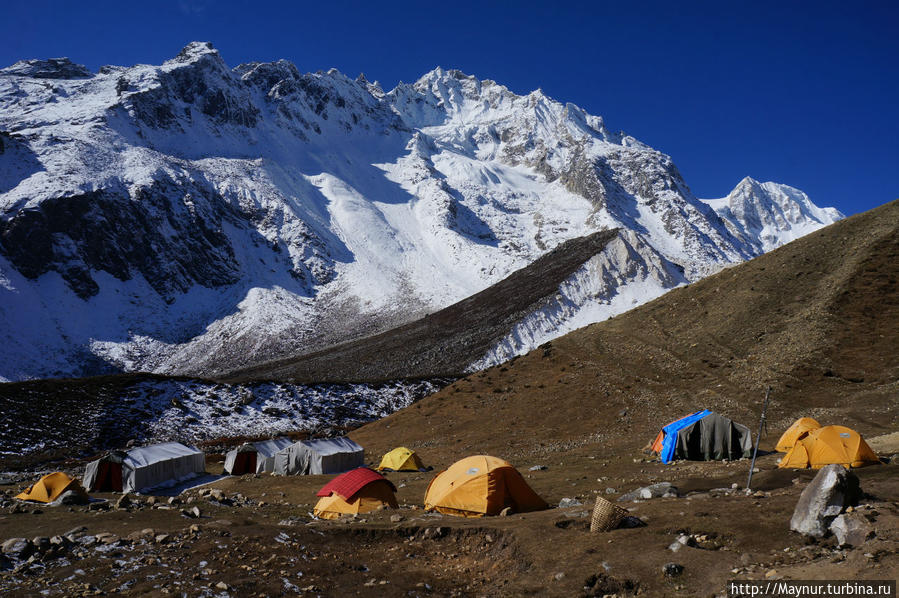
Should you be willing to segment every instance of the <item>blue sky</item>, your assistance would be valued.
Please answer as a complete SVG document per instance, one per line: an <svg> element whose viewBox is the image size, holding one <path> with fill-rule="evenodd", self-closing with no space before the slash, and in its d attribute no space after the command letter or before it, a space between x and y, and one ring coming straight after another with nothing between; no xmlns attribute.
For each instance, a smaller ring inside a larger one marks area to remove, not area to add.
<svg viewBox="0 0 899 598"><path fill-rule="evenodd" d="M558 100L569 101L605 118L608 128L625 131L671 156L698 197L722 197L745 176L786 183L806 191L818 205L834 206L848 214L863 211L899 197L899 2L762 1L600 1L579 3L467 2L226 2L203 0L86 3L6 0L0 14L0 63L7 65L24 58L67 56L94 69L104 64L162 63L191 40L212 41L229 65L286 58L306 72L336 67L352 77L362 72L388 89L401 80L410 82L437 65L496 80L519 93L538 88Z"/></svg>

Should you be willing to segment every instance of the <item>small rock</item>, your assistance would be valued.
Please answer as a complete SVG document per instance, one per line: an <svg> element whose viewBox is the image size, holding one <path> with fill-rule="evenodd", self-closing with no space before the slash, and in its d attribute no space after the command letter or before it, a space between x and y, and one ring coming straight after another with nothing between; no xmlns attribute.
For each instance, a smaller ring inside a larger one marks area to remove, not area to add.
<svg viewBox="0 0 899 598"><path fill-rule="evenodd" d="M35 548L33 544L24 538L10 538L3 543L1 548L3 554L16 559L25 559L33 553Z"/></svg>
<svg viewBox="0 0 899 598"><path fill-rule="evenodd" d="M49 551L51 547L50 538L42 536L37 536L32 539L31 542L34 547L36 554L42 555Z"/></svg>
<svg viewBox="0 0 899 598"><path fill-rule="evenodd" d="M188 509L182 509L181 512L182 515L189 518L201 518L201 512L199 507L195 506Z"/></svg>
<svg viewBox="0 0 899 598"><path fill-rule="evenodd" d="M399 514L393 514L395 515L391 515L390 520L391 522L396 523L400 522L404 520L403 516Z"/></svg>
<svg viewBox="0 0 899 598"><path fill-rule="evenodd" d="M210 489L208 496L212 499L218 501L222 501L225 497L223 491L220 489L216 488L214 489Z"/></svg>
<svg viewBox="0 0 899 598"><path fill-rule="evenodd" d="M200 526L196 524L192 524L189 528L189 532L194 534L199 533L201 532L201 528Z"/></svg>
<svg viewBox="0 0 899 598"><path fill-rule="evenodd" d="M172 537L168 534L160 534L155 536L154 541L158 544L165 544L170 542Z"/></svg>
<svg viewBox="0 0 899 598"><path fill-rule="evenodd" d="M683 573L684 567L683 565L676 563L670 562L663 565L662 570L663 574L667 577L675 577L680 575Z"/></svg>
<svg viewBox="0 0 899 598"><path fill-rule="evenodd" d="M615 488L611 487L607 487L605 490L605 494L614 494L617 492Z"/></svg>
<svg viewBox="0 0 899 598"><path fill-rule="evenodd" d="M849 545L854 547L858 547L865 543L872 531L866 519L855 514L848 513L837 516L830 525L829 529L836 537L838 544L841 546Z"/></svg>
<svg viewBox="0 0 899 598"><path fill-rule="evenodd" d="M126 509L130 507L132 502L130 494L124 494L116 501L115 506L116 509Z"/></svg>
<svg viewBox="0 0 899 598"><path fill-rule="evenodd" d="M549 468L545 465L535 465L531 467L530 466L529 471L539 471L546 470Z"/></svg>
<svg viewBox="0 0 899 598"><path fill-rule="evenodd" d="M69 490L62 493L52 504L55 506L66 506L87 504L88 500L81 494L72 490Z"/></svg>
<svg viewBox="0 0 899 598"><path fill-rule="evenodd" d="M156 534L154 529L152 528L146 528L142 530L141 529L140 534L144 536L155 536Z"/></svg>
<svg viewBox="0 0 899 598"><path fill-rule="evenodd" d="M553 577L556 581L560 581L565 578L565 573L563 572L557 572Z"/></svg>
<svg viewBox="0 0 899 598"><path fill-rule="evenodd" d="M87 528L84 526L79 526L70 530L63 535L70 538L68 539L72 539L72 536L76 538L85 533Z"/></svg>
<svg viewBox="0 0 899 598"><path fill-rule="evenodd" d="M230 590L228 584L222 581L219 581L219 582L215 584L215 588L224 591Z"/></svg>
<svg viewBox="0 0 899 598"><path fill-rule="evenodd" d="M765 579L770 579L776 576L778 573L776 569L770 569L772 570L768 570L765 574Z"/></svg>
<svg viewBox="0 0 899 598"><path fill-rule="evenodd" d="M176 496L171 496L166 502L170 505L178 505L182 504L182 500L180 498Z"/></svg>
<svg viewBox="0 0 899 598"><path fill-rule="evenodd" d="M559 508L565 508L577 506L582 506L583 503L573 498L566 498L561 499L558 505Z"/></svg>

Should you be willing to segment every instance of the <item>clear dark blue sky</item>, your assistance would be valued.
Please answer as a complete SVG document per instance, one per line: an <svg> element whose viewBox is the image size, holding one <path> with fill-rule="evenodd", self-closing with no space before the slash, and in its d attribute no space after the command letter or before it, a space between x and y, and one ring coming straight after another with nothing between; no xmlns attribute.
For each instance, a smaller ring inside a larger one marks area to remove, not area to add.
<svg viewBox="0 0 899 598"><path fill-rule="evenodd" d="M211 0L132 2L60 2L7 0L0 11L0 63L7 65L24 58L67 56L94 69L104 64L162 63L192 40L212 41L229 65L286 58L306 72L336 67L352 77L362 72L389 90L399 81L412 81L437 65L495 80L522 94L539 87L558 100L569 101L605 118L608 128L625 131L672 156L696 196L722 197L744 176L787 183L806 191L818 205L834 206L848 214L863 211L899 197L899 1L879 1L644 1L544 2L346 2L334 0L278 2L215 2Z"/></svg>

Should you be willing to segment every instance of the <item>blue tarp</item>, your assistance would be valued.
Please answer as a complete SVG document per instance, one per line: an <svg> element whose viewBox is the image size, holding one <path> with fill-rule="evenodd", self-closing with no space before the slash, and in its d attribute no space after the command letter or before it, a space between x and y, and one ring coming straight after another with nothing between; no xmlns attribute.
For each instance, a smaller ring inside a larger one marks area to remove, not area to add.
<svg viewBox="0 0 899 598"><path fill-rule="evenodd" d="M669 424L662 429L664 436L662 449L660 452L660 458L663 463L669 463L673 458L676 446L678 431L702 419L712 412L707 409L696 412Z"/></svg>

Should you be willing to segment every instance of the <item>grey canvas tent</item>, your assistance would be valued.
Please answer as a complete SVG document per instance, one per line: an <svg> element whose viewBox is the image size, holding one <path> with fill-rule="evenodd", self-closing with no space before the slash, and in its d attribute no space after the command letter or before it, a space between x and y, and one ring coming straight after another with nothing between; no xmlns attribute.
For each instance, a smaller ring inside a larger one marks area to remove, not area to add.
<svg viewBox="0 0 899 598"><path fill-rule="evenodd" d="M751 431L745 426L713 412L709 412L699 419L689 422L675 431L676 436L672 459L705 460L739 459L745 457L751 457L752 451Z"/></svg>
<svg viewBox="0 0 899 598"><path fill-rule="evenodd" d="M231 475L242 475L248 473L257 473L272 472L274 468L274 456L278 451L287 447L293 443L290 439L283 437L279 437L268 440L247 443L226 453L224 472Z"/></svg>
<svg viewBox="0 0 899 598"><path fill-rule="evenodd" d="M180 481L205 473L205 457L203 452L176 442L168 442L132 449L126 452L116 451L86 465L83 481L83 486L90 491L136 492L158 487L172 486Z"/></svg>
<svg viewBox="0 0 899 598"><path fill-rule="evenodd" d="M339 473L351 470L364 464L364 451L362 447L345 436L340 438L308 440L295 443L279 451L275 456L274 473L281 475L307 475Z"/></svg>

